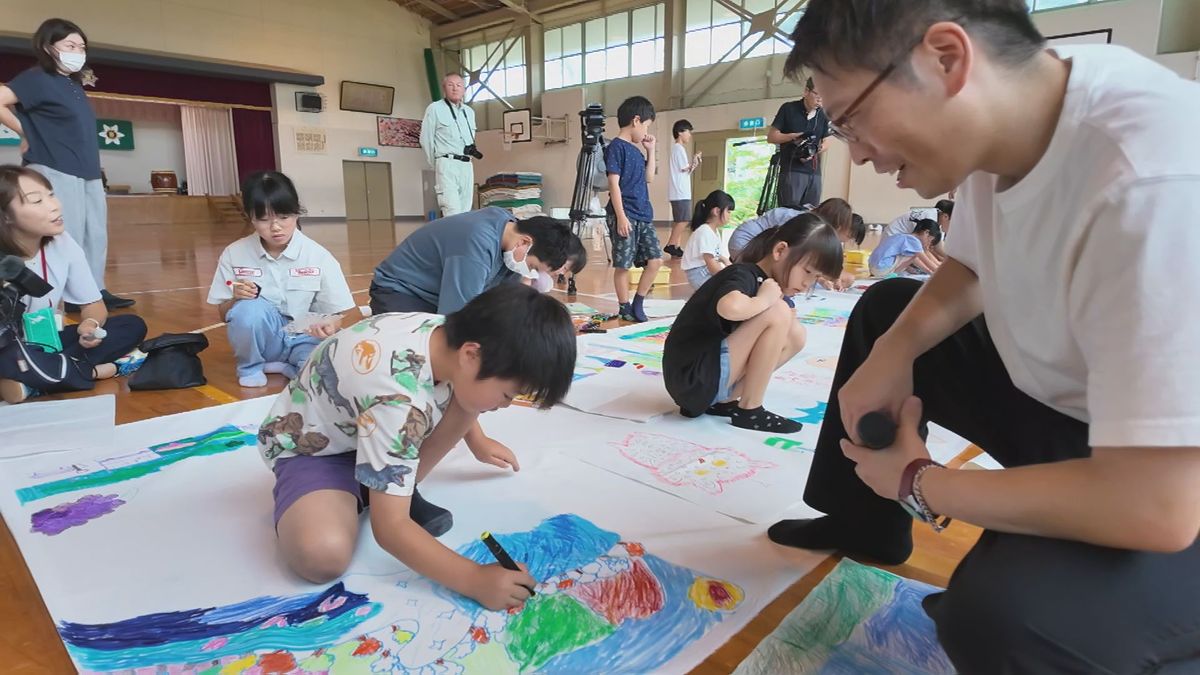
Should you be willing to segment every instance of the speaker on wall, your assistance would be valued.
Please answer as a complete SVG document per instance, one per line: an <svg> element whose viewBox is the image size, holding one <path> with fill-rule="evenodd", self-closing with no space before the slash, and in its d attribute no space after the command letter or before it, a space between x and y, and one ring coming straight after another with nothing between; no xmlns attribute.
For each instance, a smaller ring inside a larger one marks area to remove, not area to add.
<svg viewBox="0 0 1200 675"><path fill-rule="evenodd" d="M298 112L321 112L323 109L323 102L322 98L319 94L312 92L295 92L296 108Z"/></svg>

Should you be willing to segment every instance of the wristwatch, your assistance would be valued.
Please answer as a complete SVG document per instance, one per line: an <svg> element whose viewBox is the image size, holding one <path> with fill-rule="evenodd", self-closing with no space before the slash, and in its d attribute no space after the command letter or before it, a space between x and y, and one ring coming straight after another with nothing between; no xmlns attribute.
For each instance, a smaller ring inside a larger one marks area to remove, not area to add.
<svg viewBox="0 0 1200 675"><path fill-rule="evenodd" d="M934 513L925 502L921 490L921 478L928 469L935 467L944 468L942 464L928 458L918 458L909 463L902 474L898 500L902 506L913 518L931 525L935 532L940 532L948 526L952 519L948 517L943 518L939 523L939 515Z"/></svg>

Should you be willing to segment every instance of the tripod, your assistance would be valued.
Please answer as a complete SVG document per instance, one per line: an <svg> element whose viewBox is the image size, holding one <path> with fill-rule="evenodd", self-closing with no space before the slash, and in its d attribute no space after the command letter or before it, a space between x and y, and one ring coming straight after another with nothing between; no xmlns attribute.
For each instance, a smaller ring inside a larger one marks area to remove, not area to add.
<svg viewBox="0 0 1200 675"><path fill-rule="evenodd" d="M775 208L778 204L778 188L782 151L777 151L770 159L767 173L760 194L757 211L757 215L762 215L766 212Z"/></svg>
<svg viewBox="0 0 1200 675"><path fill-rule="evenodd" d="M600 126L589 125L588 113L593 111L589 109L580 113L583 144L576 165L576 175L569 214L571 232L581 238L585 224L591 214L590 209L591 201L597 191L596 186L593 182L594 170L603 158L603 113L600 111ZM568 280L568 296L574 296L578 293L573 273Z"/></svg>

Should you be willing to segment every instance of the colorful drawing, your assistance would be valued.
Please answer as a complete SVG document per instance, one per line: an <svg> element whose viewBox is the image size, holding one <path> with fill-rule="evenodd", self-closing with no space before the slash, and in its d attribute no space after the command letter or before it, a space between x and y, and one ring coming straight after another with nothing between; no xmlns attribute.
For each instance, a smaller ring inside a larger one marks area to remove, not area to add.
<svg viewBox="0 0 1200 675"><path fill-rule="evenodd" d="M420 135L422 120L378 116L377 121L377 141L380 146L386 146L416 148L420 147Z"/></svg>
<svg viewBox="0 0 1200 675"><path fill-rule="evenodd" d="M940 589L844 559L736 669L735 675L750 675L784 673L885 673L897 675L948 675L955 671L937 641L934 625L921 606L922 598Z"/></svg>
<svg viewBox="0 0 1200 675"><path fill-rule="evenodd" d="M341 582L316 595L259 598L230 606L153 614L108 624L88 625L64 622L58 630L84 674L130 670L188 675L239 673L348 673L365 675L387 672L451 673L592 672L649 672L657 670L741 605L745 594L737 585L672 564L576 515L564 514L548 518L530 531L495 535L514 559L523 561L540 582L535 596L520 609L496 613L408 571L391 579L349 577L344 584L373 583L379 588L368 595L351 592ZM495 561L484 545L476 540L458 551L477 563Z"/></svg>
<svg viewBox="0 0 1200 675"><path fill-rule="evenodd" d="M752 477L761 469L776 468L777 464L753 459L732 448L710 448L683 440L657 434L637 432L629 434L622 442L609 443L631 461L650 470L659 481L676 486L692 486L712 495L722 494L726 485Z"/></svg>
<svg viewBox="0 0 1200 675"><path fill-rule="evenodd" d="M789 370L779 370L773 376L773 380L790 385L824 391L828 391L831 384L831 380L828 375L811 373L802 371L787 369Z"/></svg>
<svg viewBox="0 0 1200 675"><path fill-rule="evenodd" d="M671 329L671 325L654 327L644 330L619 336L621 340L657 344L665 344L665 341Z"/></svg>
<svg viewBox="0 0 1200 675"><path fill-rule="evenodd" d="M804 424L820 425L826 413L827 406L827 402L818 402L815 406L808 408L795 408L802 414L789 418L795 421Z"/></svg>
<svg viewBox="0 0 1200 675"><path fill-rule="evenodd" d="M803 442L793 440L780 437L769 437L764 442L765 445L786 451L792 452L796 452L808 450L813 450L810 448L806 448Z"/></svg>
<svg viewBox="0 0 1200 675"><path fill-rule="evenodd" d="M68 529L84 525L89 522L111 513L126 502L114 494L106 495L91 494L78 499L35 512L31 517L31 531L51 536L59 534Z"/></svg>
<svg viewBox="0 0 1200 675"><path fill-rule="evenodd" d="M255 443L255 435L232 425L226 425L210 433L153 446L135 453L84 464L82 470L65 473L64 477L18 489L15 494L21 504L59 494L111 485L155 473L171 465L188 459L230 452Z"/></svg>
<svg viewBox="0 0 1200 675"><path fill-rule="evenodd" d="M846 328L851 311L832 309L825 307L820 308L815 308L805 314L798 317L801 322L805 324L835 328Z"/></svg>

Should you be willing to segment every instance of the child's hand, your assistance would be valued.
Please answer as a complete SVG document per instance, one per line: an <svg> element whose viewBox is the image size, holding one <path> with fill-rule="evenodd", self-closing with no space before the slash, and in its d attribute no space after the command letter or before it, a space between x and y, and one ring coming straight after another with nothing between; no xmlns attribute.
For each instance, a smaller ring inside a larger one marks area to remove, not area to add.
<svg viewBox="0 0 1200 675"><path fill-rule="evenodd" d="M320 339L324 339L333 335L341 328L341 316L332 316L310 326L305 332L311 336Z"/></svg>
<svg viewBox="0 0 1200 675"><path fill-rule="evenodd" d="M643 137L642 142L643 146L649 150L653 150L656 145L656 139L652 134L647 134Z"/></svg>
<svg viewBox="0 0 1200 675"><path fill-rule="evenodd" d="M778 284L774 279L768 278L762 284L756 293L756 297L763 299L769 303L773 303L782 298L783 294Z"/></svg>
<svg viewBox="0 0 1200 675"><path fill-rule="evenodd" d="M499 611L521 606L530 596L530 590L538 583L527 573L525 565L518 564L522 571L510 571L497 564L479 566L468 585L467 595L472 598L489 610Z"/></svg>
<svg viewBox="0 0 1200 675"><path fill-rule="evenodd" d="M472 453L478 461L505 469L511 468L515 473L520 470L519 463L513 451L503 444L490 437L484 437L484 439L472 445L468 444Z"/></svg>
<svg viewBox="0 0 1200 675"><path fill-rule="evenodd" d="M624 217L617 217L617 229L618 235L624 238L629 237L631 232L631 225L628 219Z"/></svg>
<svg viewBox="0 0 1200 675"><path fill-rule="evenodd" d="M255 282L246 281L239 279L229 283L235 300L256 299L259 294L259 288Z"/></svg>

